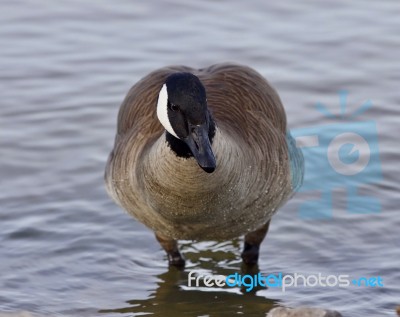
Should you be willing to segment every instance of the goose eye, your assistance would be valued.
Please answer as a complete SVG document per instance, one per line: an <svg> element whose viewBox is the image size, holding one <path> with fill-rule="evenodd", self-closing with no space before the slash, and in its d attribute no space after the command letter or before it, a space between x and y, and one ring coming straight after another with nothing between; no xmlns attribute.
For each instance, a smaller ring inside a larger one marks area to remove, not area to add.
<svg viewBox="0 0 400 317"><path fill-rule="evenodd" d="M170 106L171 110L175 112L178 111L179 111L179 106L175 105L176 104L171 104Z"/></svg>

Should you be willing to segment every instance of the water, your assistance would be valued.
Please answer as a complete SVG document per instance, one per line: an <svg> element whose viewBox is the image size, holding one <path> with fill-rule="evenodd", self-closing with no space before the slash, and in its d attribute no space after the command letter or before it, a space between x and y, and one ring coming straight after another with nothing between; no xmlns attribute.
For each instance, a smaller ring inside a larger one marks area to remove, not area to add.
<svg viewBox="0 0 400 317"><path fill-rule="evenodd" d="M399 218L397 214L399 198L398 144L400 64L399 59L400 4L396 0L375 2L353 1L289 1L267 5L266 1L205 1L194 4L181 1L112 2L104 1L3 1L0 6L0 75L1 83L0 126L1 172L0 195L0 311L26 310L44 316L136 316L146 313L165 316L263 316L274 305L296 306L311 305L341 310L345 316L394 316L394 306L399 303L400 259ZM243 295L238 289L196 289L187 287L187 273L194 269L216 274L231 274L240 271L240 241L191 243L185 242L182 249L188 260L188 268L183 272L167 268L165 257L150 231L124 213L106 197L102 178L105 161L113 143L118 107L130 86L150 71L168 64L184 64L201 67L220 61L235 61L254 67L276 87L285 105L291 128L302 128L332 122L315 109L316 102L322 102L339 113L338 91L345 88L349 93L349 109L354 110L367 99L372 99L374 107L363 115L363 120L376 120L383 177L379 183L363 186L363 192L380 200L383 212L373 215L357 215L346 211L345 188L334 191L334 217L327 220L305 220L298 216L299 206L308 199L300 194L283 208L273 220L269 234L263 245L259 268L261 272L348 274L384 277L384 288L290 288L285 293L273 288Z"/></svg>

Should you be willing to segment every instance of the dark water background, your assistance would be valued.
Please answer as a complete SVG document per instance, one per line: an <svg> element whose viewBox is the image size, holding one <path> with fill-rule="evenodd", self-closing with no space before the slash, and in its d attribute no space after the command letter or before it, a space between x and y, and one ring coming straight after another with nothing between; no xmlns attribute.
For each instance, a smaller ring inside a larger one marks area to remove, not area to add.
<svg viewBox="0 0 400 317"><path fill-rule="evenodd" d="M21 1L2 0L0 7L0 311L26 310L46 316L136 316L142 313L153 313L158 316L264 316L273 305L297 306L310 305L338 309L346 316L394 316L394 306L400 303L399 171L400 37L400 3L396 1L288 1L270 4L265 1L204 1L200 2L170 1ZM195 289L186 287L188 271L199 270L212 274L230 274L240 271L240 240L221 242L184 243L183 251L189 261L185 272L167 268L164 254L150 232L114 205L106 195L102 179L105 161L113 143L118 107L130 86L150 71L167 64L183 64L201 67L221 61L234 61L254 67L276 87L285 105L290 126L295 129L333 123L314 108L317 101L326 104L332 112L339 112L338 90L348 90L349 107L352 111L368 99L372 100L374 107L362 115L363 119L376 121L383 178L377 183L363 186L364 193L378 198L383 209L380 213L363 215L348 212L345 198L346 188L335 190L333 218L322 220L306 220L298 216L299 207L307 199L300 194L283 208L274 219L267 239L263 244L259 268L261 272L348 274L356 276L381 276L384 280L384 288L292 288L283 293L277 289L260 290L254 294L243 294L237 289Z"/></svg>

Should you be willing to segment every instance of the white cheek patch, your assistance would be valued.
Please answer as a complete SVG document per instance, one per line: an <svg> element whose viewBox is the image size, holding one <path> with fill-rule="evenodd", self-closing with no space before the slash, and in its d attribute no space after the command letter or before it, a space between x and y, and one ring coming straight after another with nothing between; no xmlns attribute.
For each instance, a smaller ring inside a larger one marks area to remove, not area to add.
<svg viewBox="0 0 400 317"><path fill-rule="evenodd" d="M157 106L157 116L159 120L166 130L175 137L179 139L171 125L168 115L168 97L167 88L166 84L164 84L161 89L159 95Z"/></svg>

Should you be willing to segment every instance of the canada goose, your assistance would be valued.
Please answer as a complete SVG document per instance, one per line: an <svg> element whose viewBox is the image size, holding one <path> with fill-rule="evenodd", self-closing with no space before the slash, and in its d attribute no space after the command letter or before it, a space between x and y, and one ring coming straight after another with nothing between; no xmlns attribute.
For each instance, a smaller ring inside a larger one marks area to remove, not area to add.
<svg viewBox="0 0 400 317"><path fill-rule="evenodd" d="M245 263L253 264L258 261L259 246L267 233L271 217L283 203L287 201L301 184L303 176L303 158L286 128L286 115L279 97L276 92L261 75L249 67L231 64L217 64L203 69L195 69L183 66L171 66L154 71L142 79L130 89L119 111L115 144L107 163L105 176L108 193L124 209L155 232L156 237L167 253L170 265L183 266L184 260L178 249L177 239L202 240L215 240L230 239L245 234L245 240L242 258Z"/></svg>

